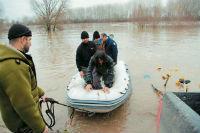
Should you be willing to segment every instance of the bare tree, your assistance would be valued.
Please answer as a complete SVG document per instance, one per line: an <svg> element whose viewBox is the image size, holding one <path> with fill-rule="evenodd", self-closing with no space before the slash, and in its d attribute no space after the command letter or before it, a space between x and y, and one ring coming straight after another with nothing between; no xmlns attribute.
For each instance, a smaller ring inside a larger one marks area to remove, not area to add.
<svg viewBox="0 0 200 133"><path fill-rule="evenodd" d="M55 31L56 28L60 18L63 18L60 16L63 16L66 12L65 13L66 9L66 0L61 0L60 6L58 8L57 12L55 14L53 21L53 30Z"/></svg>
<svg viewBox="0 0 200 133"><path fill-rule="evenodd" d="M182 18L190 20L190 19L193 20L198 20L198 17L200 17L200 1L198 0L168 0L168 17L173 18L180 19Z"/></svg>
<svg viewBox="0 0 200 133"><path fill-rule="evenodd" d="M34 11L36 14L41 20L45 26L48 31L51 31L53 28L54 32L56 28L59 21L59 20L64 13L65 13L66 9L66 4L67 0L32 0L31 3L32 6Z"/></svg>

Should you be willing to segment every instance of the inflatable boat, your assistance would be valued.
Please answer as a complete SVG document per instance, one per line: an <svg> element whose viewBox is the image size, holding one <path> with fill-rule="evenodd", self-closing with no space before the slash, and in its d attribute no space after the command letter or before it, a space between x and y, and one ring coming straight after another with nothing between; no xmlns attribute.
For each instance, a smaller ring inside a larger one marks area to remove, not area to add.
<svg viewBox="0 0 200 133"><path fill-rule="evenodd" d="M110 89L110 93L105 93L102 89L100 90L91 89L89 92L84 89L85 85L85 81L81 78L79 72L78 74L74 75L66 89L66 96L68 105L74 108L78 111L82 111L84 110L89 112L98 113L104 113L109 112L115 109L121 105L126 102L131 92L131 87L132 87L130 75L127 66L123 61L119 61L117 65L115 65L114 70L114 81L113 85ZM103 84L102 85L104 88Z"/></svg>

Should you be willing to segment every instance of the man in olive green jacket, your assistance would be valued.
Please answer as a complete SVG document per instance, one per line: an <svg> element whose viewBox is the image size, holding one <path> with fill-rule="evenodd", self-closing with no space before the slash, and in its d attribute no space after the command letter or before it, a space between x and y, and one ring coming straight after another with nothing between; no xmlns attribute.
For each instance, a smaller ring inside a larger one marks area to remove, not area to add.
<svg viewBox="0 0 200 133"><path fill-rule="evenodd" d="M0 110L2 118L5 124L10 131L17 133L28 132L22 130L29 130L34 133L43 133L41 132L48 133L49 130L43 121L39 111L40 110L39 103L39 98L45 100L44 91L40 88L37 85L36 73L34 64L31 56L27 54L31 45L31 38L32 34L30 30L26 26L19 24L13 24L9 30L8 37L10 45L4 45L0 44Z"/></svg>

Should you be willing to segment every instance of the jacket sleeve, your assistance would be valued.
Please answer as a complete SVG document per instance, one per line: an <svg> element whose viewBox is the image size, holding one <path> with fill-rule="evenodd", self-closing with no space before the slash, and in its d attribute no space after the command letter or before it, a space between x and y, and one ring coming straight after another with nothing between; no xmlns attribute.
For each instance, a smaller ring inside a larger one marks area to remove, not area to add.
<svg viewBox="0 0 200 133"><path fill-rule="evenodd" d="M109 57L109 61L108 72L107 70L108 74L107 72L107 77L104 83L106 87L110 87L108 88L112 87L114 74L114 68L113 61L111 57Z"/></svg>
<svg viewBox="0 0 200 133"><path fill-rule="evenodd" d="M93 56L92 56L89 62L88 69L87 67L86 81L87 84L92 84L92 71L94 67L94 65Z"/></svg>
<svg viewBox="0 0 200 133"><path fill-rule="evenodd" d="M27 125L29 127L34 131L32 132L43 132L45 128L45 124L40 114L38 105L34 100L31 91L32 91L31 84L31 77L28 66L18 65L14 65L17 67L9 67L10 71L6 76L4 80L10 82L8 82L4 84L5 92L9 98L12 105L15 111L19 116Z"/></svg>
<svg viewBox="0 0 200 133"><path fill-rule="evenodd" d="M117 43L115 42L114 41L112 46L113 56L113 62L116 62L117 64L117 60L118 52Z"/></svg>
<svg viewBox="0 0 200 133"><path fill-rule="evenodd" d="M81 57L80 52L81 52L79 47L78 46L76 53L76 63L79 73L81 70Z"/></svg>
<svg viewBox="0 0 200 133"><path fill-rule="evenodd" d="M37 86L38 90L39 97L40 99L42 95L43 96L45 93L41 88Z"/></svg>

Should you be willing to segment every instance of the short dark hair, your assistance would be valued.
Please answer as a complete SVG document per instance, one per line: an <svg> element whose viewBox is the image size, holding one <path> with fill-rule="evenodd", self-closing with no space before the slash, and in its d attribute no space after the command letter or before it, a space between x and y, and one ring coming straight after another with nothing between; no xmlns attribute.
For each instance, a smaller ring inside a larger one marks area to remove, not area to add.
<svg viewBox="0 0 200 133"><path fill-rule="evenodd" d="M12 43L16 43L19 39L20 38L17 38L9 40L10 45Z"/></svg>
<svg viewBox="0 0 200 133"><path fill-rule="evenodd" d="M81 33L81 39L85 39L90 37L89 36L88 32L84 31Z"/></svg>
<svg viewBox="0 0 200 133"><path fill-rule="evenodd" d="M103 64L107 64L109 60L108 57L105 52L101 50L97 50L95 54L94 55L94 61L95 65L98 65L96 66L101 65L99 63L99 59L103 60Z"/></svg>
<svg viewBox="0 0 200 133"><path fill-rule="evenodd" d="M108 37L106 33L104 33L100 34L104 37Z"/></svg>
<svg viewBox="0 0 200 133"><path fill-rule="evenodd" d="M97 31L96 30L93 34L93 38L94 40L100 38L99 32Z"/></svg>

